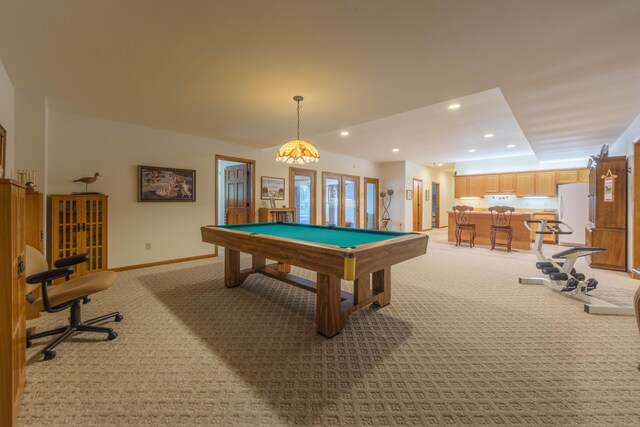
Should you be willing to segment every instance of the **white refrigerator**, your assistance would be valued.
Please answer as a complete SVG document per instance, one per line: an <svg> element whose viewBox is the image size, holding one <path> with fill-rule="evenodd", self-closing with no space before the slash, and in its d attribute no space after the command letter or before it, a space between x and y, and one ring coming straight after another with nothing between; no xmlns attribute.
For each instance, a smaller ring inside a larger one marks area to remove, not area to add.
<svg viewBox="0 0 640 427"><path fill-rule="evenodd" d="M573 183L571 184L564 184L558 185L558 193L559 201L558 214L559 220L566 223L574 230L573 234L565 235L559 235L559 244L585 245L585 227L588 221L588 199L589 183Z"/></svg>

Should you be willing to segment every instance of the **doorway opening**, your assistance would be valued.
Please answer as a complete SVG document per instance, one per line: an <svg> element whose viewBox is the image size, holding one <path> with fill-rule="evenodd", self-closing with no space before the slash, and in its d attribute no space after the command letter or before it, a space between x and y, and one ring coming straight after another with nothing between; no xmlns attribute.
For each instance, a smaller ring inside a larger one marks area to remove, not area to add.
<svg viewBox="0 0 640 427"><path fill-rule="evenodd" d="M437 182L432 182L431 196L432 210L432 215L431 224L432 228L440 228L440 204L439 200L440 190L439 192L440 184Z"/></svg>
<svg viewBox="0 0 640 427"><path fill-rule="evenodd" d="M633 179L633 201L634 205L633 232L633 252L632 277L640 279L640 137L634 143Z"/></svg>
<svg viewBox="0 0 640 427"><path fill-rule="evenodd" d="M322 191L324 207L323 208L323 225L328 225L359 228L359 182L360 178L356 176L338 174L323 172L322 174L323 184Z"/></svg>
<svg viewBox="0 0 640 427"><path fill-rule="evenodd" d="M301 224L316 224L316 171L312 170L290 167L289 170L289 199L291 206L296 208L296 215L295 222Z"/></svg>
<svg viewBox="0 0 640 427"><path fill-rule="evenodd" d="M423 231L423 204L422 200L423 194L423 181L420 179L413 178L413 231Z"/></svg>
<svg viewBox="0 0 640 427"><path fill-rule="evenodd" d="M245 159L220 155L215 155L215 198L216 224L230 224L253 223L255 219L254 194L255 182L255 160Z"/></svg>
<svg viewBox="0 0 640 427"><path fill-rule="evenodd" d="M364 189L365 211L365 228L370 229L379 229L379 180L376 178L372 178L364 177Z"/></svg>

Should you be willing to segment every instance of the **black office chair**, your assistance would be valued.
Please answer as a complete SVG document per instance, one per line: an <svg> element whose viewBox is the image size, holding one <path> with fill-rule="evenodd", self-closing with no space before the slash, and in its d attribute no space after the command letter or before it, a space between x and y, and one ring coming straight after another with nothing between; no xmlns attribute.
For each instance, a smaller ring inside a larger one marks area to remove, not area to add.
<svg viewBox="0 0 640 427"><path fill-rule="evenodd" d="M70 307L70 325L27 336L26 343L27 348L31 346L32 340L53 335L62 334L43 349L44 360L52 360L56 355L54 348L77 332L89 332L106 333L110 341L117 337L117 333L110 328L95 326L93 324L112 318L117 322L121 321L123 317L118 311L85 321L81 319L80 301L88 302L88 296L111 287L118 277L114 271L102 271L70 279L70 275L75 272L75 266L89 260L88 254L81 254L57 260L54 264L55 269L50 270L45 258L39 251L32 247L26 246L27 300L35 310L55 313ZM65 282L52 286L53 281L62 278L66 278ZM41 292L39 296L34 295L34 291L39 288Z"/></svg>

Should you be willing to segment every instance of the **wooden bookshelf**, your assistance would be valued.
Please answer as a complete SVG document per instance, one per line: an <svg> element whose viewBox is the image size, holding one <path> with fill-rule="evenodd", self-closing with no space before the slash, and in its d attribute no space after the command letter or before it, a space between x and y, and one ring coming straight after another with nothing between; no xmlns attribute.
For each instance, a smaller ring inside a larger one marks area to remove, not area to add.
<svg viewBox="0 0 640 427"><path fill-rule="evenodd" d="M295 222L296 214L296 208L259 208L259 212L258 219L259 222Z"/></svg>

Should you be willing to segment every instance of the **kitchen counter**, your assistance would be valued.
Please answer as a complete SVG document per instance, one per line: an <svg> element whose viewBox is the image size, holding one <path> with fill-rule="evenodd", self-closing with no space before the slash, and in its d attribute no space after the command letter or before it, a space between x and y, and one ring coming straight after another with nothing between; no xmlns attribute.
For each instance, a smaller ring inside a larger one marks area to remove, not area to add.
<svg viewBox="0 0 640 427"><path fill-rule="evenodd" d="M512 249L531 250L531 232L525 228L524 223L527 220L531 220L533 216L534 212L519 212L517 211L512 214L511 223L513 230ZM470 223L476 224L476 233L475 244L479 246L491 246L490 237L491 216L489 211L474 211L470 212ZM456 243L455 232L455 215L453 211L448 212L449 217L448 238L449 242ZM497 233L496 244L506 244L506 237L505 233ZM463 231L463 239L468 239L468 233Z"/></svg>

